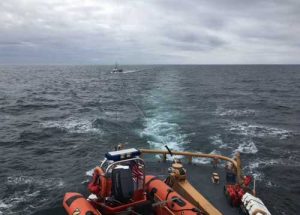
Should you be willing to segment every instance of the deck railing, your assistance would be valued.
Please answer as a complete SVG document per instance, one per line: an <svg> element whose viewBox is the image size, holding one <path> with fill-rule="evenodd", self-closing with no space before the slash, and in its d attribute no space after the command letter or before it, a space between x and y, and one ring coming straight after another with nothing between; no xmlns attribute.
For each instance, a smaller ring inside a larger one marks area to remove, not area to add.
<svg viewBox="0 0 300 215"><path fill-rule="evenodd" d="M187 157L189 163L192 163L193 157L202 158L206 158L217 159L231 162L235 168L236 170L237 178L238 182L242 182L241 169L240 154L238 153L234 159L222 155L214 154L207 154L191 152L173 151L172 152L173 155L178 155ZM170 156L170 152L166 150L160 150L144 149L140 149L141 153L144 154L150 154L161 155L163 156L163 160L165 163L168 153Z"/></svg>

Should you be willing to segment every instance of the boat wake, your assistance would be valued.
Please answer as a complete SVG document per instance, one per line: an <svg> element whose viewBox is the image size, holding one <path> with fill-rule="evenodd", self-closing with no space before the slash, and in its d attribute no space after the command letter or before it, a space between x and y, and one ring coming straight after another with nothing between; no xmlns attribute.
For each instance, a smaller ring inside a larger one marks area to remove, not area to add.
<svg viewBox="0 0 300 215"><path fill-rule="evenodd" d="M220 149L227 149L229 148L228 144L224 143L222 139L220 134L216 134L218 135L210 136L209 138L211 142L210 143L216 147L218 147Z"/></svg>
<svg viewBox="0 0 300 215"><path fill-rule="evenodd" d="M141 133L141 137L146 137L151 148L160 149L165 149L163 146L167 144L172 150L184 150L184 146L190 142L187 139L187 135L182 133L180 130L180 126L177 124L173 122L167 122L157 118L147 118L145 124L145 128Z"/></svg>
<svg viewBox="0 0 300 215"><path fill-rule="evenodd" d="M122 73L126 74L131 73L139 72L141 70L124 70Z"/></svg>
<svg viewBox="0 0 300 215"><path fill-rule="evenodd" d="M122 72L126 74L127 73L133 73L145 71L151 69L149 68L145 68L141 69L137 69L129 70L125 70Z"/></svg>
<svg viewBox="0 0 300 215"><path fill-rule="evenodd" d="M112 72L110 73L117 74L122 74L135 73L144 71L149 70L149 68L146 68L142 69L132 69L124 70L121 72Z"/></svg>
<svg viewBox="0 0 300 215"><path fill-rule="evenodd" d="M212 160L209 158L193 158L193 163L198 164L210 164ZM210 154L221 154L220 151L216 150L214 150L209 153ZM196 153L201 153L203 152L199 152L199 151Z"/></svg>

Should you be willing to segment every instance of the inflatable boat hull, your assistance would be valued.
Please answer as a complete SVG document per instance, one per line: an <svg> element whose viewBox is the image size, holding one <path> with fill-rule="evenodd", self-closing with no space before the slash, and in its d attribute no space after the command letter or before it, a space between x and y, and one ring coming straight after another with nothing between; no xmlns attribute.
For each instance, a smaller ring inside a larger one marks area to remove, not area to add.
<svg viewBox="0 0 300 215"><path fill-rule="evenodd" d="M193 205L187 201L180 195L171 188L169 186L159 179L153 176L146 176L146 187L147 193L153 193L155 202L158 202L158 205L154 207L155 214L160 215L194 215L201 214L199 210ZM161 202L162 204L159 203Z"/></svg>
<svg viewBox="0 0 300 215"><path fill-rule="evenodd" d="M66 211L69 215L101 215L101 213L94 208L90 203L89 201L85 199L85 197L78 193L70 192L65 194L63 202L63 205Z"/></svg>

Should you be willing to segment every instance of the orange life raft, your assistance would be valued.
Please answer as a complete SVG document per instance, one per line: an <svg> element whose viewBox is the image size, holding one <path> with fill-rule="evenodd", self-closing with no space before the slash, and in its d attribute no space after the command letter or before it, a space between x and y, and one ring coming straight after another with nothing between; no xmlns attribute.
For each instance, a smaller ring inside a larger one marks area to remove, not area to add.
<svg viewBox="0 0 300 215"><path fill-rule="evenodd" d="M72 192L70 192L65 194L63 202L63 205L65 209L69 215L101 215L101 213L92 206L89 201L85 199L85 197L78 193Z"/></svg>

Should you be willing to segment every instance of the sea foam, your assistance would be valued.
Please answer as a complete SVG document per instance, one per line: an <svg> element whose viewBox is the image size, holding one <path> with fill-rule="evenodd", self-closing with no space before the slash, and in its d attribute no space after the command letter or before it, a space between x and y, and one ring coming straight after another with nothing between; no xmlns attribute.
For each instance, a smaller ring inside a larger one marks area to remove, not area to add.
<svg viewBox="0 0 300 215"><path fill-rule="evenodd" d="M245 153L246 154L254 154L258 152L258 150L254 142L250 140L251 141L242 142L244 143L239 144L237 149L234 150L235 154L237 152Z"/></svg>
<svg viewBox="0 0 300 215"><path fill-rule="evenodd" d="M72 118L61 121L49 121L42 123L42 127L49 128L59 128L57 129L65 130L71 133L102 133L100 132L102 131L97 128L93 127L93 122L89 120L85 119L75 119Z"/></svg>
<svg viewBox="0 0 300 215"><path fill-rule="evenodd" d="M285 139L291 136L292 134L292 132L284 129L267 126L261 125L250 124L246 122L230 122L230 124L228 130L232 133L238 134L246 136L257 137L277 137L281 139Z"/></svg>
<svg viewBox="0 0 300 215"><path fill-rule="evenodd" d="M215 111L216 115L221 116L230 116L234 117L249 116L255 115L256 111L252 109L231 109L217 108L216 113Z"/></svg>
<svg viewBox="0 0 300 215"><path fill-rule="evenodd" d="M145 128L141 133L142 138L143 137L147 137L149 138L148 142L151 147L154 148L164 149L164 145L168 145L170 149L180 151L180 150L184 150L184 146L188 143L187 136L186 134L182 134L180 130L180 126L178 124L164 121L160 119L154 118L148 118L147 120L146 118Z"/></svg>

